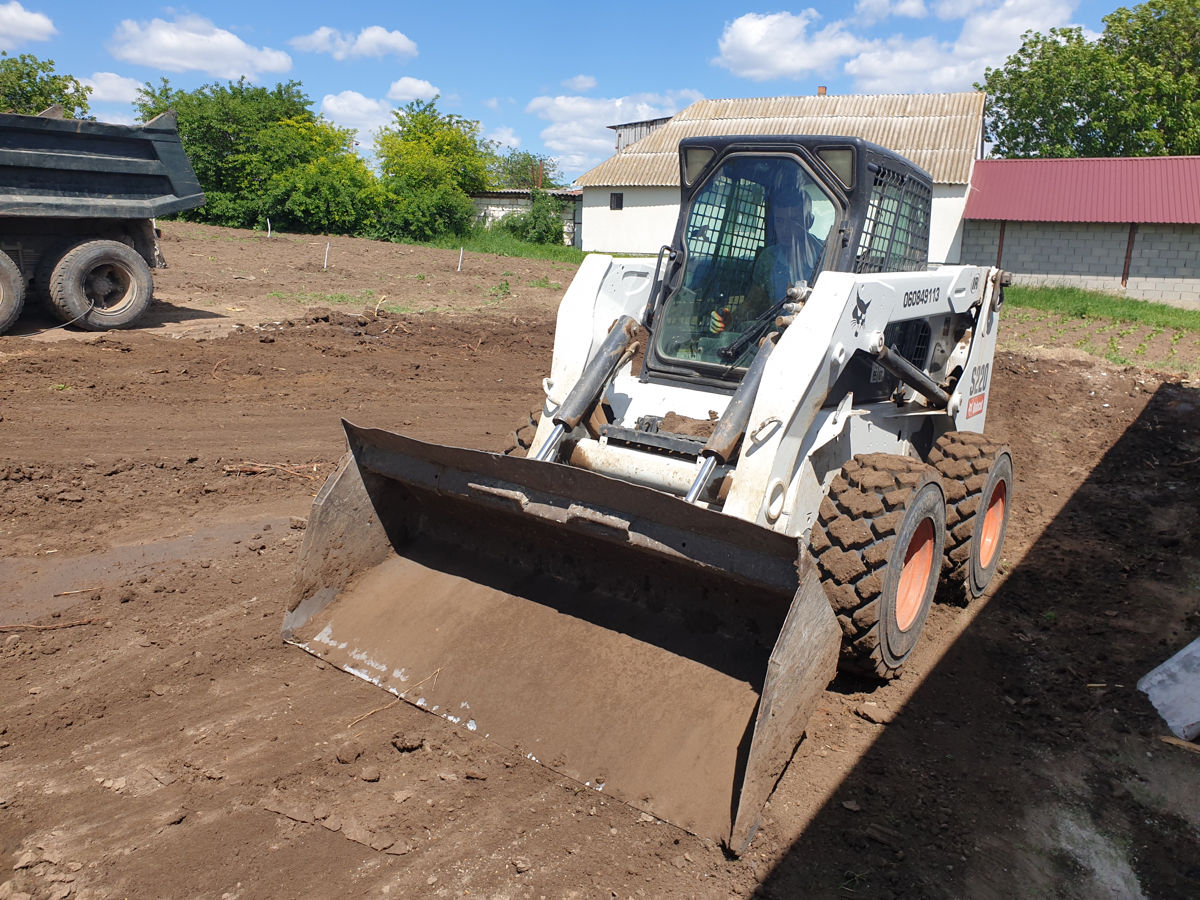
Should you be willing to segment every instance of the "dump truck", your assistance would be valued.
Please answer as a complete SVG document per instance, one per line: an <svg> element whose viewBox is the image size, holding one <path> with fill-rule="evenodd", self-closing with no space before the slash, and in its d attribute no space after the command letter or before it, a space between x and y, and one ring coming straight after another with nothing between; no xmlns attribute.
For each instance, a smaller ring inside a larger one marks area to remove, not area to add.
<svg viewBox="0 0 1200 900"><path fill-rule="evenodd" d="M344 423L349 451L315 498L283 631L284 639L474 734L514 749L578 782L739 852L747 848L766 802L801 741L810 713L839 669L884 681L904 671L939 585L958 601L983 595L1000 562L1013 484L1012 454L983 433L1005 274L993 268L927 265L932 184L928 174L891 151L852 136L696 136L680 143L681 206L674 238L654 259L587 256L560 304L544 403L526 452L507 455L426 443L389 430Z"/></svg>
<svg viewBox="0 0 1200 900"><path fill-rule="evenodd" d="M153 218L201 206L206 200L179 139L175 112L167 111L143 125L131 126L62 118L62 107L53 107L38 116L0 114L0 262L0 335L16 322L29 295L41 298L60 322L93 331L131 327L154 300L152 269L166 266Z"/></svg>

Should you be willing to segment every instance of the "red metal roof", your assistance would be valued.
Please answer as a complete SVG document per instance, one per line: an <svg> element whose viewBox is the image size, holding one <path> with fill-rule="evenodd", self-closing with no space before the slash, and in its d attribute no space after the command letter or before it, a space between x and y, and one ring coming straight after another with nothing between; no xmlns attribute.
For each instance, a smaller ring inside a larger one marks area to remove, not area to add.
<svg viewBox="0 0 1200 900"><path fill-rule="evenodd" d="M1177 157L979 160L975 162L964 218L981 220L1200 224L1200 156Z"/></svg>

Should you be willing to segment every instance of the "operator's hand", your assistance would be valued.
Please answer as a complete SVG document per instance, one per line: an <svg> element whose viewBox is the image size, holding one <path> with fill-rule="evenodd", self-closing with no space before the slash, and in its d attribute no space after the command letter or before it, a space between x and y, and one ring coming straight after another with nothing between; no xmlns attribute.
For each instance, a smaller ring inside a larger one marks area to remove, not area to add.
<svg viewBox="0 0 1200 900"><path fill-rule="evenodd" d="M728 307L724 307L718 310L713 310L709 318L709 332L715 335L723 333L730 324L731 316L731 312Z"/></svg>

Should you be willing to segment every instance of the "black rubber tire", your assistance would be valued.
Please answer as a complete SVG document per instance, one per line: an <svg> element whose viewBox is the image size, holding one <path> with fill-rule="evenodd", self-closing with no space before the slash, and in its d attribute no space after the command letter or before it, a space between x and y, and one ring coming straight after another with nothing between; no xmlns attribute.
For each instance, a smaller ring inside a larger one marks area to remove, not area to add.
<svg viewBox="0 0 1200 900"><path fill-rule="evenodd" d="M938 584L945 541L945 497L937 470L916 459L886 454L865 454L848 461L833 481L813 527L810 542L824 586L843 631L840 669L883 679L896 677L917 643Z"/></svg>
<svg viewBox="0 0 1200 900"><path fill-rule="evenodd" d="M59 309L52 301L50 295L50 284L54 269L63 256L73 245L69 243L57 243L47 248L39 259L34 269L30 297L39 301L57 318L61 321L65 321Z"/></svg>
<svg viewBox="0 0 1200 900"><path fill-rule="evenodd" d="M49 287L50 300L56 316L85 330L99 331L130 327L143 315L153 299L153 280L149 266L139 254L125 244L108 240L95 240L81 243L65 253L53 270Z"/></svg>
<svg viewBox="0 0 1200 900"><path fill-rule="evenodd" d="M5 333L17 320L22 312L25 296L25 288L24 279L18 266L8 255L0 250L0 334Z"/></svg>
<svg viewBox="0 0 1200 900"><path fill-rule="evenodd" d="M510 437L510 444L502 453L506 455L523 457L527 456L532 444L542 412L542 407L537 407L530 411L525 421L516 427Z"/></svg>
<svg viewBox="0 0 1200 900"><path fill-rule="evenodd" d="M985 592L999 565L1011 507L1013 486L1013 464L1009 448L980 434L967 432L949 432L938 439L928 458L941 474L947 495L947 534L944 564L943 597L947 602L966 604L979 597Z"/></svg>

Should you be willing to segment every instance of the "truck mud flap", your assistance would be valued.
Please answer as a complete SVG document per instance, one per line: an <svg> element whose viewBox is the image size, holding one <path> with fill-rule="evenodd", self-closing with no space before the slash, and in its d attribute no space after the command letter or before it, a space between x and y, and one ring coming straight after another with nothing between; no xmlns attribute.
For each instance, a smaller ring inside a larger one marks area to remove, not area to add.
<svg viewBox="0 0 1200 900"><path fill-rule="evenodd" d="M806 721L836 669L840 630L807 555L787 536L683 502L676 497L569 466L424 443L398 434L345 424L350 451L318 494L305 536L295 593L283 626L284 639L457 725L549 767L563 775L740 853L755 833L761 810L801 739Z"/></svg>

